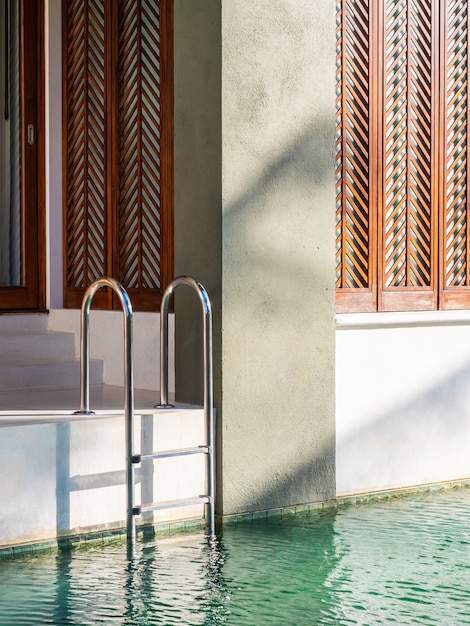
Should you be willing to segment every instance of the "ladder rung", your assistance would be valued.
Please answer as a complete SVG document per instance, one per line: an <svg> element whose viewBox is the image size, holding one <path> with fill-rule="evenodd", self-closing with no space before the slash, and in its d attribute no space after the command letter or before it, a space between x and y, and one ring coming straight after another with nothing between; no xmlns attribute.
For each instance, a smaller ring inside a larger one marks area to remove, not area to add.
<svg viewBox="0 0 470 626"><path fill-rule="evenodd" d="M210 496L202 495L191 498L185 498L141 505L133 507L133 515L140 515L145 512L185 506L201 504L210 502Z"/></svg>
<svg viewBox="0 0 470 626"><path fill-rule="evenodd" d="M146 454L138 454L132 456L132 463L137 464L144 460L156 459L190 455L201 454L207 454L210 452L210 448L207 446L199 446L195 447L185 448L163 451L159 452L154 452Z"/></svg>

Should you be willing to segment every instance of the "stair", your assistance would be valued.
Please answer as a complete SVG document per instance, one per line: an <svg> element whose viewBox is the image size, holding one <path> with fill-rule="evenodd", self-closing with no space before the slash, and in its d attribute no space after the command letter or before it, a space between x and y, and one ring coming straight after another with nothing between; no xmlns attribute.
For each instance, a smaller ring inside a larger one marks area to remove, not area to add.
<svg viewBox="0 0 470 626"><path fill-rule="evenodd" d="M43 315L5 316L1 315L0 320L0 391L14 391L38 389L64 389L78 386L80 379L80 361L75 354L75 339L73 333L48 331L47 326L47 317ZM103 383L103 361L90 359L90 381L93 385Z"/></svg>
<svg viewBox="0 0 470 626"><path fill-rule="evenodd" d="M79 406L80 362L76 355L76 337L73 332L49 331L46 315L8 316L0 314L0 455L7 472L14 468L14 480L0 480L0 501L5 504L1 517L0 547L87 531L93 532L121 526L125 514L128 540L134 541L136 534L136 516L144 524L200 519L205 512L208 533L214 531L214 470L212 388L212 361L211 354L204 374L205 394L211 398L203 408L186 405L157 409L158 393L143 389L134 389L134 400L131 405L128 389L103 383L103 363L90 360L90 414L76 413ZM187 277L182 277L170 285L189 284L203 295L205 354L209 354L211 325L209 299L202 286ZM165 405L174 400L168 395L168 362L162 397ZM164 342L168 341L168 317ZM32 507L36 515L29 515Z"/></svg>

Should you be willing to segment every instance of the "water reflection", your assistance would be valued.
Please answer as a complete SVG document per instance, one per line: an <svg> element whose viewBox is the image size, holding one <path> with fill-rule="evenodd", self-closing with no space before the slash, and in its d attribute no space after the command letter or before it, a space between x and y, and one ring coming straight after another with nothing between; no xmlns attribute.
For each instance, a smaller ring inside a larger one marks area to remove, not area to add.
<svg viewBox="0 0 470 626"><path fill-rule="evenodd" d="M222 530L220 546L224 561L223 575L229 596L230 624L323 624L332 602L332 590L327 586L328 577L337 565L338 559L334 542L334 511L310 516L301 516L265 523L248 524Z"/></svg>
<svg viewBox="0 0 470 626"><path fill-rule="evenodd" d="M470 489L425 497L399 500L305 516L224 527L216 538L200 534L139 541L129 548L123 540L0 561L0 624L25 626L49 624L83 626L95 624L142 626L156 624L250 626L256 624L295 625L382 624L391 620L402 625L417 623L438 624L467 624L470 611L470 535L467 522L470 511Z"/></svg>
<svg viewBox="0 0 470 626"><path fill-rule="evenodd" d="M381 624L392 619L399 624L423 623L441 625L470 624L470 532L468 522L470 514L470 489L453 491L424 495L414 498L401 498L348 509L337 515L335 521L335 548L339 558L338 565L330 574L328 584L335 593L336 601L332 607L332 614L340 624L347 620L362 624L367 614L367 624Z"/></svg>
<svg viewBox="0 0 470 626"><path fill-rule="evenodd" d="M68 550L58 552L56 560L55 601L53 605L53 624L65 624L72 623L69 607L69 598L71 593L72 571L73 552Z"/></svg>
<svg viewBox="0 0 470 626"><path fill-rule="evenodd" d="M210 626L214 624L224 623L228 623L230 613L229 602L230 594L223 573L223 569L225 557L218 537L213 535L206 537L204 553L203 567L201 573L205 581L204 588L204 596L201 604L201 608L205 618L203 624Z"/></svg>

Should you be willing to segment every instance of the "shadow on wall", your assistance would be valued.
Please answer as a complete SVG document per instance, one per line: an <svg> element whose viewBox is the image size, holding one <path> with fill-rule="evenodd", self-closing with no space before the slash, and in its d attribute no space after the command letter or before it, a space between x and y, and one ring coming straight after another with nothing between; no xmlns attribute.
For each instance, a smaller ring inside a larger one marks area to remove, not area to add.
<svg viewBox="0 0 470 626"><path fill-rule="evenodd" d="M76 531L87 527L121 527L125 524L126 514L126 503L125 499L126 487L125 454L123 442L124 424L120 421L111 419L105 420L91 420L62 423L56 424L56 528L58 537L69 536L71 531ZM135 491L140 491L142 502L152 502L154 493L154 469L151 461L143 461L141 466L135 469ZM143 453L150 453L152 449L154 422L151 415L143 415L142 419L140 448ZM80 473L83 469L87 473Z"/></svg>
<svg viewBox="0 0 470 626"><path fill-rule="evenodd" d="M260 321L266 312L275 323L285 325L285 315L292 314L294 306L297 320L299 311L305 310L303 321L310 325L315 311L328 301L328 320L333 322L334 308L334 167L333 145L329 142L331 135L331 119L315 119L299 137L283 148L255 178L244 182L244 190L232 200L228 197L224 209L223 245L226 252L224 259L226 281L223 296L231 323L240 309L248 309ZM325 211L325 203L331 202L331 211ZM299 328L296 322L300 334L305 328Z"/></svg>
<svg viewBox="0 0 470 626"><path fill-rule="evenodd" d="M334 166L331 119L319 118L307 125L304 132L281 150L251 182L247 179L244 190L230 201L230 181L226 186L228 196L224 211L223 345L224 349L224 412L218 435L224 439L224 513L258 510L329 499L335 496L334 386Z"/></svg>
<svg viewBox="0 0 470 626"><path fill-rule="evenodd" d="M329 143L331 127L329 119L315 119L303 133L280 151L253 181L247 178L244 190L231 201L229 197L224 209L224 231L223 244L226 251L225 264L229 266L231 280L239 278L245 297L266 299L275 298L285 309L287 297L291 291L297 307L302 307L298 283L304 280L303 287L304 296L314 290L316 298L321 297L320 287L334 288L334 198L331 191L334 187L333 178L334 169L333 146ZM241 295L235 288L231 288L227 297ZM331 201L331 211L325 211L326 201ZM256 288L257 292L248 291L252 283Z"/></svg>
<svg viewBox="0 0 470 626"><path fill-rule="evenodd" d="M329 440L325 441L322 447L317 447L312 458L303 461L294 468L287 468L282 472L279 467L264 477L264 481L252 486L251 491L244 500L240 513L270 510L287 506L302 505L327 501L335 498L334 484L335 470L334 448L335 444L333 436ZM315 430L314 423L311 428Z"/></svg>
<svg viewBox="0 0 470 626"><path fill-rule="evenodd" d="M228 199L223 209L224 217L223 228L224 266L229 266L229 276L224 267L226 286L223 290L224 308L228 313L232 324L240 312L244 311L245 329L250 319L272 326L272 333L284 326L286 317L292 313L292 306L299 310L306 294L314 295L315 302L330 309L329 321L333 322L334 302L334 192L334 145L331 139L334 135L334 119L323 117L305 124L305 130L283 148L278 148L265 168L246 183L240 194L235 190L233 200ZM199 370L186 366L187 362L202 363L202 333L199 306L192 296L182 290L175 293L176 310L190 310L183 323L177 314L176 321L180 350L188 359L178 363L178 380L187 379L178 395L178 401L202 403L202 377ZM219 287L213 288L202 267L200 273L195 277L207 287L216 313L222 296ZM204 267L209 267L212 257L202 249L205 239L201 235L196 256L204 261ZM193 218L196 222L191 237L198 237L198 230L205 221L204 215L198 215L198 207L194 205ZM304 323L309 324L315 313L311 306L305 305ZM331 212L324 212L325 202L331 202ZM264 336L272 344L270 336L264 333L258 336L262 342ZM214 319L214 328L219 327L220 320ZM225 181L224 185L230 187L230 181ZM224 323L224 334L229 330Z"/></svg>
<svg viewBox="0 0 470 626"><path fill-rule="evenodd" d="M297 196L299 186L305 187L306 190L326 184L331 184L333 177L334 169L334 146L331 142L331 138L334 134L334 118L326 117L317 117L310 122L305 124L305 129L279 152L277 156L259 173L255 180L247 185L246 190L239 194L233 201L228 203L225 212L239 211L253 204L261 195L266 194L273 185L277 182L291 186Z"/></svg>
<svg viewBox="0 0 470 626"><path fill-rule="evenodd" d="M87 520L90 506L87 494L100 493L110 498L104 490L111 488L124 492L126 481L125 469L95 472L83 474L79 473L81 466L77 467L76 450L80 444L80 438L79 434L82 425L78 422L74 423L69 423L56 424L56 528L58 537L69 536L71 531L77 532L82 527L97 525L100 514L95 515L99 507L93 507L94 511L91 522ZM104 432L95 437L91 437L89 449L89 457L94 466L103 464L98 460L103 457L103 450L100 446ZM109 507L102 507L106 510L101 511L102 523L122 524L126 514L125 505L118 508L118 515L111 520L105 516L109 511ZM108 463L113 466L113 459ZM84 429L89 425L84 424Z"/></svg>
<svg viewBox="0 0 470 626"><path fill-rule="evenodd" d="M352 434L342 434L343 425L339 419L337 425L337 487L338 495L404 487L408 486L463 479L470 477L470 458L468 454L468 447L470 440L470 362L456 373L449 376L431 389L398 406L392 411L371 417Z"/></svg>

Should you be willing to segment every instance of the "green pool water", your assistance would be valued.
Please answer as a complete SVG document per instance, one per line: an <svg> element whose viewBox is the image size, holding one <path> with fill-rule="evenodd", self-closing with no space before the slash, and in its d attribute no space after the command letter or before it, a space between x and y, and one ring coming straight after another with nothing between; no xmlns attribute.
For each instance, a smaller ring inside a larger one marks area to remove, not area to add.
<svg viewBox="0 0 470 626"><path fill-rule="evenodd" d="M470 623L470 489L463 488L415 497L406 497L321 512L225 526L215 539L199 534L138 542L132 551L121 541L44 554L16 557L0 561L0 622L2 626L55 624L84 626L94 624L131 626L153 624L256 626L266 625L431 624L446 626Z"/></svg>

